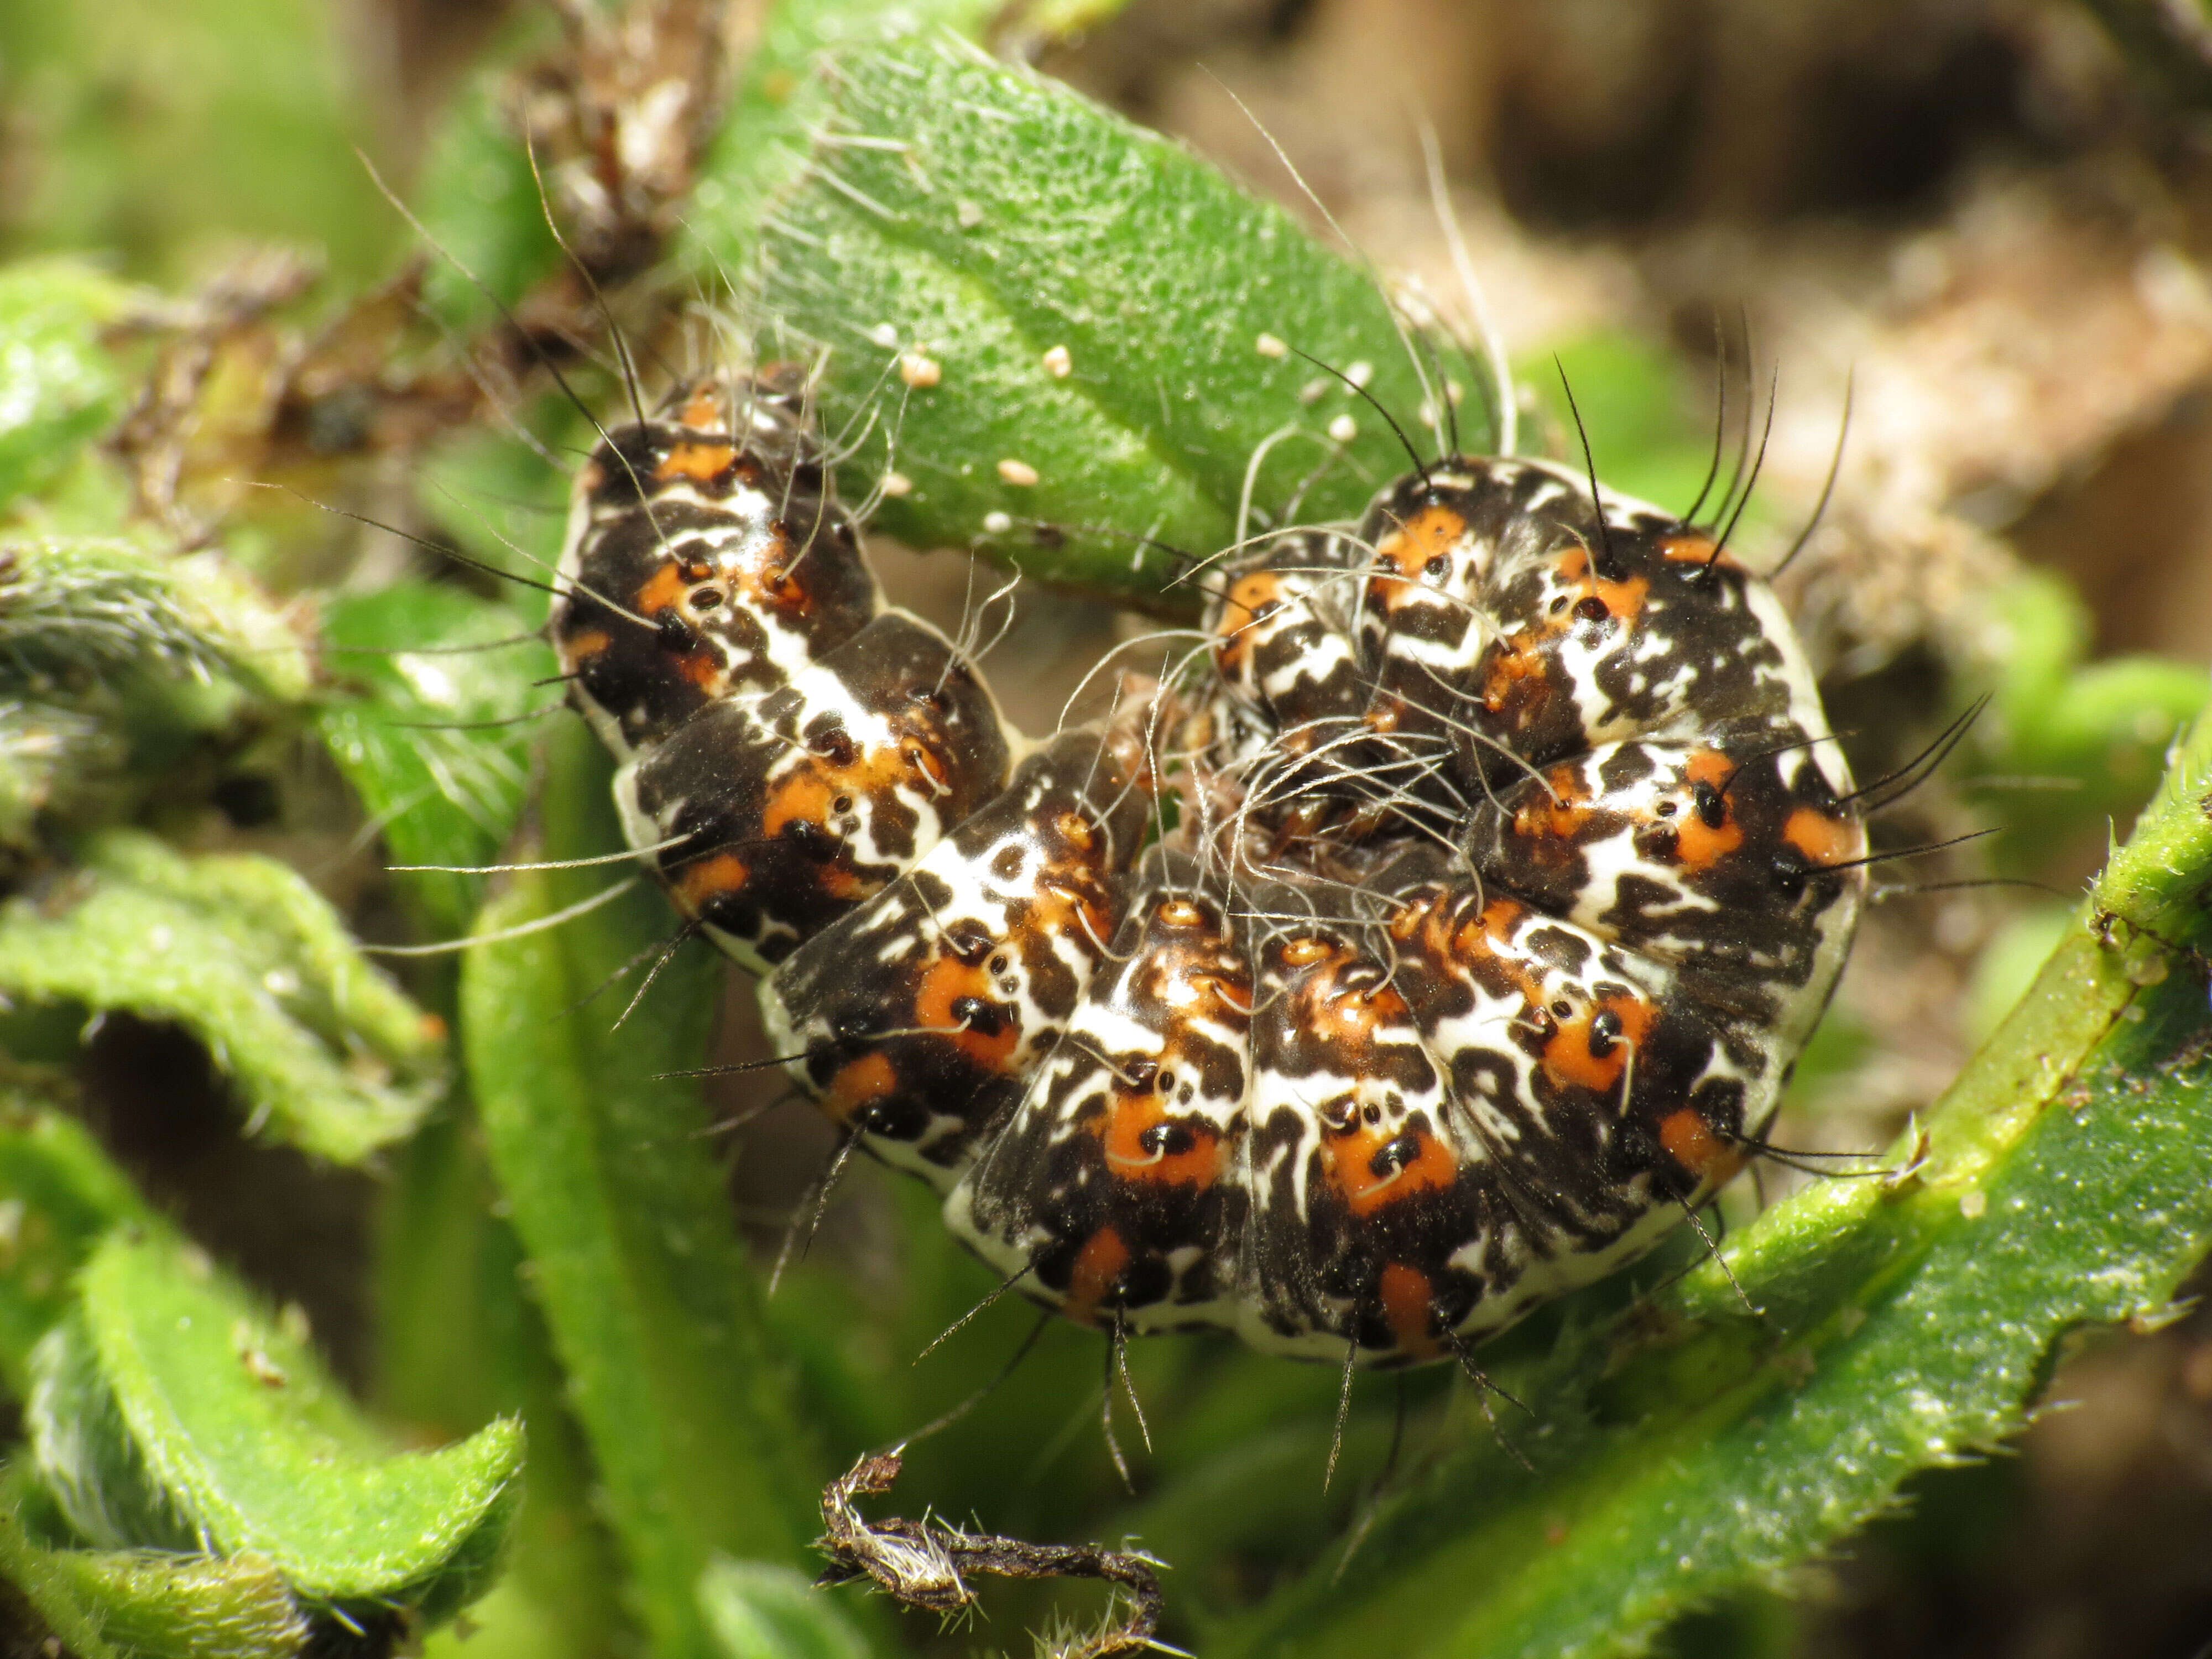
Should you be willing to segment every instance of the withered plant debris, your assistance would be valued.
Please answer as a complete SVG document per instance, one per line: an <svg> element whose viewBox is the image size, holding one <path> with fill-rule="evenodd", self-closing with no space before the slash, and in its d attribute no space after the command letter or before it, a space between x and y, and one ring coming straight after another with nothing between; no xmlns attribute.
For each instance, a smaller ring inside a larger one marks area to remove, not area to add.
<svg viewBox="0 0 2212 1659"><path fill-rule="evenodd" d="M950 1616L966 1613L979 1599L966 1580L971 1573L1018 1578L1079 1577L1103 1580L1121 1589L1106 1625L1086 1635L1051 1645L1052 1659L1113 1659L1163 1649L1154 1638L1163 1601L1157 1570L1162 1564L1140 1553L1093 1545L1048 1545L964 1531L928 1516L869 1521L858 1511L856 1498L888 1492L902 1471L904 1448L864 1456L823 1490L821 1505L825 1531L816 1545L831 1562L816 1583L827 1587L869 1578L901 1603Z"/></svg>

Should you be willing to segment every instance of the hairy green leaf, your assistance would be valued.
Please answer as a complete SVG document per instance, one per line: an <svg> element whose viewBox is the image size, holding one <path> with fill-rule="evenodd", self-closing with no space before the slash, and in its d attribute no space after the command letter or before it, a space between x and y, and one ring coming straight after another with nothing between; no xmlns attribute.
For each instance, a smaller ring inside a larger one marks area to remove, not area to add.
<svg viewBox="0 0 2212 1659"><path fill-rule="evenodd" d="M317 715L321 738L370 814L395 864L471 866L489 863L513 832L521 809L535 709L559 708L558 693L534 684L551 673L550 653L518 613L448 586L404 581L371 594L343 599L325 611L325 647L332 671L348 684ZM463 933L482 902L483 878L446 872L418 872L400 879L431 929L441 936Z"/></svg>
<svg viewBox="0 0 2212 1659"><path fill-rule="evenodd" d="M719 283L741 267L756 246L764 213L805 167L808 135L824 115L829 92L813 70L824 54L886 42L933 27L966 34L980 29L1000 8L980 0L787 0L775 8L758 46L749 55L726 114L703 159L693 192L689 256L707 266L699 274Z"/></svg>
<svg viewBox="0 0 2212 1659"><path fill-rule="evenodd" d="M1046 80L947 43L855 50L832 59L804 172L759 217L702 221L698 247L729 266L750 252L764 309L781 326L829 348L822 402L831 434L864 441L857 476L900 475L880 513L886 531L916 545L973 545L1035 574L1175 609L1195 605L1194 590L1164 586L1186 567L1158 542L1205 557L1235 538L1244 503L1275 517L1347 517L1409 460L1379 411L1299 351L1365 385L1375 401L1432 453L1438 439L1420 428L1433 385L1474 378L1464 362L1445 364L1404 341L1374 275L1315 242L1285 212L1248 196L1202 161Z"/></svg>
<svg viewBox="0 0 2212 1659"><path fill-rule="evenodd" d="M2026 998L1942 1101L1919 1142L1892 1149L1892 1179L1828 1182L1771 1209L1729 1243L1726 1261L1760 1316L1748 1316L1717 1265L1708 1264L1621 1322L1564 1315L1552 1352L1499 1368L1499 1381L1534 1408L1534 1424L1508 1413L1503 1431L1535 1466L1531 1474L1486 1441L1459 1451L1385 1504L1351 1572L1328 1563L1249 1616L1221 1621L1202 1644L1207 1654L1603 1656L1640 1650L1663 1621L1729 1588L1776 1574L1883 1508L1907 1474L1972 1456L2020 1427L2058 1338L2079 1323L2161 1316L2176 1285L2212 1245L2212 1018L2197 973L2212 925L2203 898L2212 875L2212 720L2178 751L2161 793Z"/></svg>
<svg viewBox="0 0 2212 1659"><path fill-rule="evenodd" d="M90 844L81 866L46 891L16 897L0 908L0 991L21 1002L72 1004L177 1023L197 1036L233 1081L254 1129L337 1162L355 1164L412 1130L439 1091L441 1030L361 956L337 915L295 871L258 854L186 859L149 835L114 830Z"/></svg>
<svg viewBox="0 0 2212 1659"><path fill-rule="evenodd" d="M228 1559L138 1551L84 1550L50 1547L27 1523L27 1482L14 1471L0 1494L0 1576L13 1583L77 1659L289 1659L303 1651L311 1626L270 1560L252 1553Z"/></svg>
<svg viewBox="0 0 2212 1659"><path fill-rule="evenodd" d="M271 700L295 702L306 695L309 672L301 643L272 606L215 553L169 556L115 538L43 538L0 543L0 686L49 685L65 690L128 671L206 678L219 673Z"/></svg>
<svg viewBox="0 0 2212 1659"><path fill-rule="evenodd" d="M304 1599L342 1608L410 1607L434 1620L467 1603L487 1583L519 1498L523 1439L518 1424L501 1419L459 1444L433 1452L393 1453L327 1375L301 1333L270 1317L190 1247L158 1228L113 1233L95 1252L82 1274L80 1310L40 1344L28 1419L40 1476L74 1528L94 1547L193 1549L264 1554Z"/></svg>
<svg viewBox="0 0 2212 1659"><path fill-rule="evenodd" d="M70 1304L75 1273L102 1235L118 1223L149 1219L143 1201L81 1123L13 1086L0 1092L0 1385L19 1403L27 1394L29 1355L38 1340L63 1317Z"/></svg>
<svg viewBox="0 0 2212 1659"><path fill-rule="evenodd" d="M790 1561L812 1534L816 1480L782 1370L768 1344L695 1085L653 1075L701 1063L722 973L719 960L704 949L677 957L659 974L636 1018L613 1030L634 979L579 1010L577 1004L672 933L672 919L658 893L635 889L557 926L503 939L501 933L552 917L635 878L604 868L526 873L487 908L463 973L462 1016L465 1056L490 1158L529 1259L529 1282L545 1316L601 1474L605 1510L629 1563L635 1610L659 1655L712 1654L696 1590L716 1553ZM608 763L590 734L572 722L550 735L544 812L545 858L586 856L621 843L607 791Z"/></svg>

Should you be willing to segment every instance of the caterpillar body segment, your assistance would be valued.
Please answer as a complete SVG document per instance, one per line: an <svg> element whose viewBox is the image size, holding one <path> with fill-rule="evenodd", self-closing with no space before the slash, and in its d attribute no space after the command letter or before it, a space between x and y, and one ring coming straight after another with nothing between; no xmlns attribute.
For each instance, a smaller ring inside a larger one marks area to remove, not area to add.
<svg viewBox="0 0 2212 1659"><path fill-rule="evenodd" d="M1016 769L1009 786L883 892L800 946L762 985L764 1022L796 1081L871 1152L949 1190L974 1154L980 1136L1014 1109L1030 1068L1055 1046L1119 928L1133 866L1151 810L1148 759L1139 733L1112 727L1066 732L1042 744Z"/></svg>
<svg viewBox="0 0 2212 1659"><path fill-rule="evenodd" d="M712 702L659 744L631 759L617 780L617 795L633 846L663 848L647 856L679 908L728 952L758 973L900 876L1006 785L1011 754L1003 720L988 689L936 628L902 611L886 611L773 691Z"/></svg>
<svg viewBox="0 0 2212 1659"><path fill-rule="evenodd" d="M651 419L612 428L577 476L550 631L574 702L618 758L663 740L692 716L725 696L771 690L868 623L880 607L880 593L850 516L836 501L818 442L806 422L796 372L771 369L757 379L700 382L672 392Z"/></svg>
<svg viewBox="0 0 2212 1659"><path fill-rule="evenodd" d="M952 1229L1030 1294L1087 1323L1117 1317L1127 1330L1146 1332L1235 1322L1236 1241L1243 1233L1247 1189L1237 1178L1246 1111L1253 985L1243 945L1218 896L1205 890L1195 859L1156 846L1145 860L1119 933L1052 1051L1036 1069L1019 1107L982 1149L945 1206Z"/></svg>

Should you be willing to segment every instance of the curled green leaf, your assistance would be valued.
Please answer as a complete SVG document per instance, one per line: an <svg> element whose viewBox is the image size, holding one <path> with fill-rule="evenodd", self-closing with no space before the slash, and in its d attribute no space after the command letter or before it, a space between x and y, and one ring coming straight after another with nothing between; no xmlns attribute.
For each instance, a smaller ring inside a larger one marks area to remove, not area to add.
<svg viewBox="0 0 2212 1659"><path fill-rule="evenodd" d="M70 1304L76 1273L100 1237L118 1224L150 1218L140 1196L79 1121L11 1086L0 1093L0 1386L20 1402L27 1391L29 1356L37 1341L62 1318Z"/></svg>
<svg viewBox="0 0 2212 1659"><path fill-rule="evenodd" d="M77 1659L291 1659L305 1649L313 1626L271 1562L252 1553L229 1559L132 1550L88 1550L54 1547L34 1534L25 1481L17 1474L0 1493L0 1576L14 1584Z"/></svg>
<svg viewBox="0 0 2212 1659"><path fill-rule="evenodd" d="M40 1344L28 1421L39 1474L77 1533L100 1548L148 1547L265 1557L301 1598L344 1613L408 1609L431 1622L465 1605L487 1585L519 1498L523 1442L519 1424L501 1419L461 1443L433 1452L393 1453L328 1376L300 1331L268 1315L195 1251L159 1228L112 1233L83 1269L79 1312Z"/></svg>
<svg viewBox="0 0 2212 1659"><path fill-rule="evenodd" d="M234 1084L252 1128L339 1163L356 1163L412 1131L441 1089L442 1028L362 957L334 911L295 871L258 854L186 859L149 835L116 830L93 842L78 870L0 906L0 991L21 1002L71 1004L176 1023L196 1036Z"/></svg>

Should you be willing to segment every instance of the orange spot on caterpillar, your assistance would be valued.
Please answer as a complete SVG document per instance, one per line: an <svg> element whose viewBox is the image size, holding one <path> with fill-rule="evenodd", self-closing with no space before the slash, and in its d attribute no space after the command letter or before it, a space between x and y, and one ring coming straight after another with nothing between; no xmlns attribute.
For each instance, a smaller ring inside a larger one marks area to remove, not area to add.
<svg viewBox="0 0 2212 1659"><path fill-rule="evenodd" d="M1549 791L1532 793L1532 799L1516 811L1513 826L1516 834L1525 838L1568 840L1576 836L1588 824L1590 816L1589 788L1571 765L1554 768L1547 780Z"/></svg>
<svg viewBox="0 0 2212 1659"><path fill-rule="evenodd" d="M711 382L700 382L690 390L679 417L683 424L694 428L707 429L720 426L721 419L721 409L719 398Z"/></svg>
<svg viewBox="0 0 2212 1659"><path fill-rule="evenodd" d="M1281 579L1273 571L1260 570L1239 577L1229 589L1216 629L1214 656L1218 670L1225 677L1234 678L1243 672L1250 654L1255 625L1266 618L1280 602Z"/></svg>
<svg viewBox="0 0 2212 1659"><path fill-rule="evenodd" d="M682 477L702 483L714 481L737 462L738 452L728 443L697 443L686 441L676 444L655 470L655 479L665 483Z"/></svg>
<svg viewBox="0 0 2212 1659"><path fill-rule="evenodd" d="M1693 784L1702 783L1717 791L1723 815L1722 824L1712 827L1695 809L1680 816L1676 826L1677 862L1691 873L1700 873L1741 849L1745 836L1724 789L1735 774L1735 764L1717 750L1703 750L1691 757L1685 771Z"/></svg>
<svg viewBox="0 0 2212 1659"><path fill-rule="evenodd" d="M899 1085L896 1069L887 1054L877 1050L851 1060L836 1073L823 1092L821 1103L831 1117L841 1124L848 1123L858 1111L870 1103L896 1092Z"/></svg>
<svg viewBox="0 0 2212 1659"><path fill-rule="evenodd" d="M1449 1186L1457 1176L1456 1161L1439 1138L1424 1127L1395 1131L1384 1124L1368 1125L1363 1118L1346 1132L1328 1133L1322 1141L1332 1182L1355 1215L1364 1216L1423 1192ZM1394 1153L1378 1171L1376 1158L1409 1137L1418 1143L1411 1157L1401 1158Z"/></svg>
<svg viewBox="0 0 2212 1659"><path fill-rule="evenodd" d="M1784 827L1784 838L1817 866L1834 865L1860 855L1864 840L1855 821L1834 819L1810 806L1800 806L1793 811Z"/></svg>
<svg viewBox="0 0 2212 1659"><path fill-rule="evenodd" d="M1742 1161L1739 1152L1721 1141L1695 1108L1685 1106L1667 1115L1660 1123L1660 1139L1664 1149L1684 1169L1703 1178L1723 1180L1733 1175Z"/></svg>
<svg viewBox="0 0 2212 1659"><path fill-rule="evenodd" d="M1732 554L1718 550L1711 538L1692 532L1668 536L1660 544L1661 555L1668 561L1690 563L1703 568L1717 563L1723 568L1738 569L1742 568Z"/></svg>
<svg viewBox="0 0 2212 1659"><path fill-rule="evenodd" d="M1560 1021L1553 1036L1544 1043L1543 1065L1554 1080L1604 1093L1618 1084L1635 1048L1643 1042L1656 1018L1656 1011L1650 1003L1630 993L1605 995L1592 1007L1571 1018ZM1620 1031L1607 1041L1603 1054L1594 1052L1593 1027L1600 1013L1611 1013L1619 1023Z"/></svg>
<svg viewBox="0 0 2212 1659"><path fill-rule="evenodd" d="M743 890L752 878L749 866L736 855L725 850L684 866L675 878L675 890L687 913L694 915L714 899Z"/></svg>
<svg viewBox="0 0 2212 1659"><path fill-rule="evenodd" d="M1371 576L1367 592L1378 608L1388 612L1421 599L1426 568L1435 557L1449 557L1453 548L1469 532L1464 514L1444 502L1432 502L1422 507L1379 541L1376 550L1376 565L1393 574Z"/></svg>
<svg viewBox="0 0 2212 1659"><path fill-rule="evenodd" d="M1559 571L1567 582L1582 589L1584 599L1595 597L1601 601L1616 621L1629 621L1639 615L1650 586L1648 579L1640 576L1610 581L1593 574L1588 549L1577 545L1569 550L1560 561Z"/></svg>
<svg viewBox="0 0 2212 1659"><path fill-rule="evenodd" d="M1191 1144L1181 1152L1155 1152L1145 1146L1146 1133L1170 1121L1157 1092L1150 1089L1139 1092L1115 1087L1109 1105L1095 1124L1113 1174L1121 1179L1166 1185L1211 1186L1219 1176L1224 1163L1222 1138L1211 1127L1179 1121L1176 1125L1191 1138Z"/></svg>
<svg viewBox="0 0 2212 1659"><path fill-rule="evenodd" d="M635 592L635 606L641 614L649 617L659 611L673 609L687 597L690 586L678 561L669 560L659 564Z"/></svg>
<svg viewBox="0 0 2212 1659"><path fill-rule="evenodd" d="M1005 1072L1018 1048L1021 1036L1018 1015L992 1000L994 987L985 967L948 956L935 959L924 972L915 999L915 1025L943 1032L946 1039L978 1066L994 1073ZM970 1024L973 1013L955 1013L955 1005L964 1001L985 1005L993 1012L987 1030Z"/></svg>
<svg viewBox="0 0 2212 1659"><path fill-rule="evenodd" d="M1094 1323L1098 1304L1116 1287L1132 1257L1127 1245L1115 1229L1108 1225L1092 1235L1080 1249L1072 1267L1069 1293L1063 1311L1066 1316L1085 1324Z"/></svg>
<svg viewBox="0 0 2212 1659"><path fill-rule="evenodd" d="M1532 680L1542 685L1545 663L1540 647L1559 631L1554 629L1539 627L1506 636L1493 647L1484 675L1482 701L1486 709L1494 714L1502 711L1519 687Z"/></svg>
<svg viewBox="0 0 2212 1659"><path fill-rule="evenodd" d="M1437 1352L1439 1346L1431 1328L1432 1311L1432 1287L1427 1274L1400 1262L1385 1263L1377 1279L1376 1292L1385 1322L1395 1337L1399 1347L1408 1354L1425 1356Z"/></svg>

